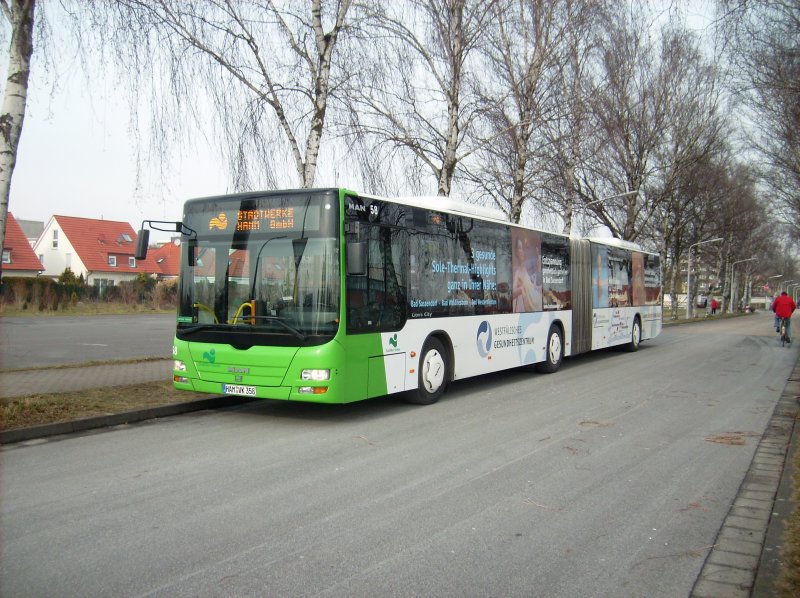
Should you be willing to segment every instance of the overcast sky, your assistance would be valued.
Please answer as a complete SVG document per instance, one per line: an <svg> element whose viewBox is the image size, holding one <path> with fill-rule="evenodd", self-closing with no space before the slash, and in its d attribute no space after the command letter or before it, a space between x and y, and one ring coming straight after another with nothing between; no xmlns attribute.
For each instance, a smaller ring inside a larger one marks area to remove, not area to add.
<svg viewBox="0 0 800 598"><path fill-rule="evenodd" d="M181 220L183 202L189 198L226 192L225 168L216 164L208 149L199 144L196 152L174 161L173 173L164 188L151 175L136 183L134 146L136 142L128 130L128 108L124 99L106 90L106 81L94 79L91 100L80 72L74 71L58 76L61 88L51 100L50 89L34 69L30 83L28 104L12 184L9 209L19 219L46 221L55 214L128 221L137 230L143 219Z"/></svg>
<svg viewBox="0 0 800 598"><path fill-rule="evenodd" d="M27 109L12 183L9 210L19 219L47 222L54 214L127 221L137 230L144 219L181 220L183 201L192 198L228 192L227 172L208 146L199 141L192 150L172 161L171 173L164 185L153 175L145 172L141 181L136 181L134 138L128 130L129 109L126 100L117 91L113 74L105 74L97 67L88 85L84 75L74 58L60 48L50 52L53 69L47 69L39 53L35 53L30 81ZM58 3L48 3L48 21L56 27ZM699 5L702 12L709 10L706 0L694 0L691 5ZM7 47L8 39L0 38L0 43ZM5 73L5 61L0 61L0 66ZM58 88L53 92L53 80Z"/></svg>

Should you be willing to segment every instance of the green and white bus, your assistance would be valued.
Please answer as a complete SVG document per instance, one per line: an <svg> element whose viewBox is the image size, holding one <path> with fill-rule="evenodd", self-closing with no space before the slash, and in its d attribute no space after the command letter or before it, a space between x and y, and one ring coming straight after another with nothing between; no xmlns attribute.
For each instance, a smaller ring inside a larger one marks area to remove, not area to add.
<svg viewBox="0 0 800 598"><path fill-rule="evenodd" d="M510 224L496 211L437 197L392 199L366 196L342 188L241 193L187 201L182 222L169 224L182 234L178 318L173 348L175 388L191 391L293 401L345 403L401 392L411 403L433 404L452 381L511 368L534 366L542 372L556 372L564 357L621 344L635 351L640 342L660 334L662 323L660 258L629 243L611 240L578 239ZM150 229L167 230L160 221L144 221L139 241L139 258L144 260Z"/></svg>

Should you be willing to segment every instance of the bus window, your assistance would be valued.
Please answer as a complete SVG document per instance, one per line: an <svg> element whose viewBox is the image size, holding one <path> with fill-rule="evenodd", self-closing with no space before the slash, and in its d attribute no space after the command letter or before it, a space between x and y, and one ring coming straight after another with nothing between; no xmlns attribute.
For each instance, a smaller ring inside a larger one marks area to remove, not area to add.
<svg viewBox="0 0 800 598"><path fill-rule="evenodd" d="M367 240L367 276L350 276L347 280L347 307L348 331L353 333L381 330L396 330L402 327L406 319L406 286L407 236L406 232L392 227L374 226L364 226L361 240Z"/></svg>

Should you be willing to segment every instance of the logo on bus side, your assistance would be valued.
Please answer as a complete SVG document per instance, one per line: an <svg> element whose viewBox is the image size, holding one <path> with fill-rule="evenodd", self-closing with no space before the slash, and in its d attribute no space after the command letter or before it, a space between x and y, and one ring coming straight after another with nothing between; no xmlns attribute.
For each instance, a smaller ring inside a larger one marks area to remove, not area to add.
<svg viewBox="0 0 800 598"><path fill-rule="evenodd" d="M485 320L480 323L477 332L476 339L478 352L481 357L485 358L489 357L489 353L492 346L492 330L490 324Z"/></svg>

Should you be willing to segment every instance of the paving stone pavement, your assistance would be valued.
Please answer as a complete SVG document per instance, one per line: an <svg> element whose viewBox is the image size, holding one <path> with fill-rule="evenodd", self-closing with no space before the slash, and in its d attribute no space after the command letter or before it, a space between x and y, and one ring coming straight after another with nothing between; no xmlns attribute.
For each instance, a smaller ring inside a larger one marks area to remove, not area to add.
<svg viewBox="0 0 800 598"><path fill-rule="evenodd" d="M172 376L172 359L159 359L154 360L74 367L62 367L0 372L0 397L9 398L35 393L65 392L84 389L117 386L162 380L170 380Z"/></svg>

